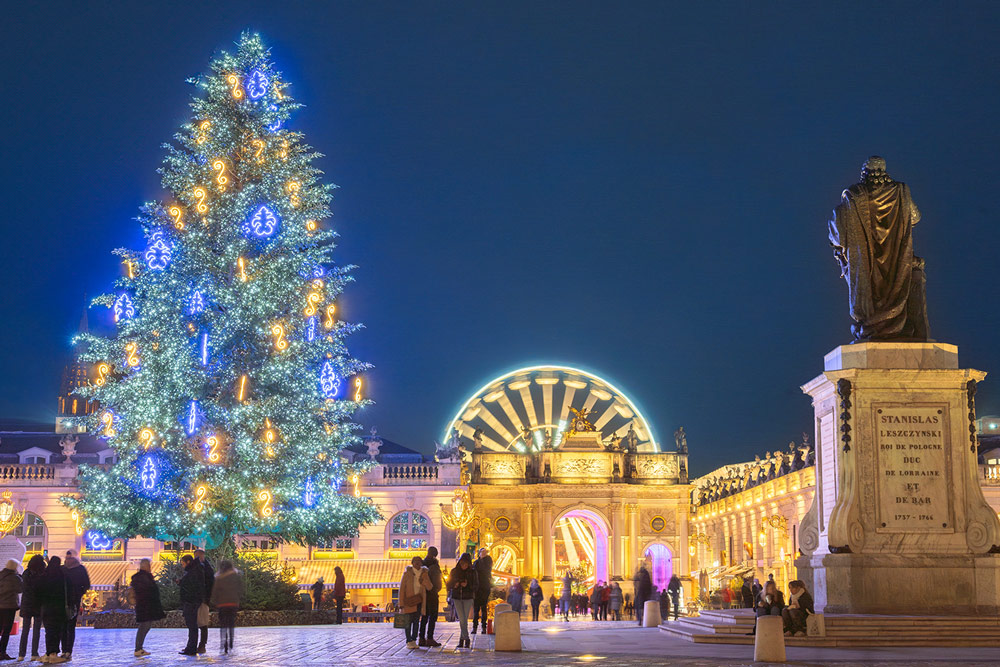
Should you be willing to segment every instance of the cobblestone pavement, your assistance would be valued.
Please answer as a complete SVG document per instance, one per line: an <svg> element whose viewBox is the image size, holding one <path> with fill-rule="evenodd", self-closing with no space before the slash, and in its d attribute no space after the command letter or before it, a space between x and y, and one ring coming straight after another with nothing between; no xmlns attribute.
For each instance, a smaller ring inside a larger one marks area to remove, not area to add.
<svg viewBox="0 0 1000 667"><path fill-rule="evenodd" d="M177 655L186 640L186 630L153 629L147 638L145 648L153 654L147 658L133 658L134 630L107 630L79 629L71 667L149 667L161 665L215 665L222 667L305 665L355 665L359 667L392 667L396 665L581 665L590 664L611 667L643 667L666 664L688 667L761 664L752 662L752 646L697 645L668 636L656 629L640 629L633 623L597 622L527 622L522 624L523 653L505 653L492 651L492 636L474 635L472 651L455 649L459 635L457 623L438 624L437 639L445 645L439 649L406 650L402 631L385 624L349 624L341 626L303 626L283 628L236 628L236 649L228 657L219 653L218 630L211 630L208 654L193 658ZM890 665L894 667L950 664L977 665L996 665L1000 656L999 649L812 649L792 648L788 650L789 662L799 665ZM18 637L12 637L12 647L16 653Z"/></svg>

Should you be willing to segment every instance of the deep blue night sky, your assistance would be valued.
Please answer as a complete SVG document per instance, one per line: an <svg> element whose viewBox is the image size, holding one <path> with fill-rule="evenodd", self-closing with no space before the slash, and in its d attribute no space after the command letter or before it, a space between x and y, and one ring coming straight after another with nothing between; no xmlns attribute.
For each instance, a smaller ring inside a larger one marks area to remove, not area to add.
<svg viewBox="0 0 1000 667"><path fill-rule="evenodd" d="M334 204L340 262L358 264L357 281L340 301L341 313L368 326L351 341L353 354L377 365L368 385L378 404L358 416L389 438L428 452L465 396L499 373L532 362L561 362L591 369L618 385L642 406L662 439L683 423L689 434L693 474L783 446L811 427L811 404L798 388L821 370L823 354L849 338L845 290L826 241L826 219L868 154L884 155L892 175L909 183L924 218L915 231L916 252L926 258L932 336L961 346L963 364L1000 374L997 307L998 77L995 41L1000 31L1000 5L993 3L670 3L508 2L498 3L135 3L90 8L84 3L15 4L4 8L2 204L0 370L0 417L52 421L59 378L85 298L107 290L118 269L110 249L141 242L133 217L142 201L159 198L160 146L186 117L190 75L203 71L214 50L229 48L244 27L261 31L304 109L291 121L325 157L320 165L339 189ZM979 414L1000 413L1000 378L990 377L980 391ZM94 309L90 322L108 321L106 309Z"/></svg>

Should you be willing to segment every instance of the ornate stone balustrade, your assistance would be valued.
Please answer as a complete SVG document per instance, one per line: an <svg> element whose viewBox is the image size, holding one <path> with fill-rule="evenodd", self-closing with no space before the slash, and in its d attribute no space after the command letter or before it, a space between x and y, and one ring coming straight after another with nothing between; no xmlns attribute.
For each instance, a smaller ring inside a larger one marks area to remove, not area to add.
<svg viewBox="0 0 1000 667"><path fill-rule="evenodd" d="M44 464L6 464L0 466L0 484L11 485L40 484L53 484L57 478L56 466Z"/></svg>
<svg viewBox="0 0 1000 667"><path fill-rule="evenodd" d="M1000 465L993 464L995 465L981 465L980 468L982 476L981 484L984 486L1000 486Z"/></svg>
<svg viewBox="0 0 1000 667"><path fill-rule="evenodd" d="M381 464L374 467L365 476L365 485L370 486L400 486L423 485L457 485L460 481L460 465L456 463L423 463L417 464L402 463L398 464Z"/></svg>

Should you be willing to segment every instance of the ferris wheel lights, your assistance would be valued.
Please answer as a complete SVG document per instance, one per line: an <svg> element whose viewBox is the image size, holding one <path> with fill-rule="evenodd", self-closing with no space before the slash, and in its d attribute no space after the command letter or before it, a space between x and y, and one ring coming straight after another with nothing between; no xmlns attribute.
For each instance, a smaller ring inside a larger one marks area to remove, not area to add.
<svg viewBox="0 0 1000 667"><path fill-rule="evenodd" d="M504 390L498 390L484 397L483 400L485 402L494 402L504 396Z"/></svg>
<svg viewBox="0 0 1000 667"><path fill-rule="evenodd" d="M559 380L558 378L550 377L535 378L535 383L541 385L553 385L558 384Z"/></svg>
<svg viewBox="0 0 1000 667"><path fill-rule="evenodd" d="M587 383L582 381L566 379L563 383L568 387L575 389L583 389L587 387Z"/></svg>
<svg viewBox="0 0 1000 667"><path fill-rule="evenodd" d="M527 388L531 384L530 380L521 380L508 385L508 389L515 391L519 391L522 389Z"/></svg>
<svg viewBox="0 0 1000 667"><path fill-rule="evenodd" d="M590 393L594 396L601 400L609 400L612 398L612 394L604 390L596 388L592 388Z"/></svg>
<svg viewBox="0 0 1000 667"><path fill-rule="evenodd" d="M615 409L621 416L625 418L630 419L635 415L627 406L620 404L615 404Z"/></svg>

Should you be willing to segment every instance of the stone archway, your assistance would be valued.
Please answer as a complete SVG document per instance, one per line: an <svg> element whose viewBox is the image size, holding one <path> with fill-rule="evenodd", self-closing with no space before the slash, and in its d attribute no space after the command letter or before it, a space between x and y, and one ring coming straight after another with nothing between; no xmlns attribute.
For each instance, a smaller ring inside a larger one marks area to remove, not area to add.
<svg viewBox="0 0 1000 667"><path fill-rule="evenodd" d="M596 581L610 581L609 545L610 527L606 518L593 509L578 507L563 512L556 520L551 529L555 537L554 562L553 570L559 577L564 570L577 568L582 564L589 564L589 575L584 582L588 587Z"/></svg>
<svg viewBox="0 0 1000 667"><path fill-rule="evenodd" d="M669 546L661 542L655 542L647 545L643 551L644 562L650 573L653 585L660 591L664 589L673 574L674 569L673 558L673 553Z"/></svg>

